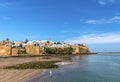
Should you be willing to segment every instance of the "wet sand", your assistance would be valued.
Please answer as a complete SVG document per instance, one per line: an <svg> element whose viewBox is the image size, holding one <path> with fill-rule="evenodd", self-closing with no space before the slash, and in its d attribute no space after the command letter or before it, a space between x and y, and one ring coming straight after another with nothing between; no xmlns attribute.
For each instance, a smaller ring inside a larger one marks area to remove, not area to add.
<svg viewBox="0 0 120 82"><path fill-rule="evenodd" d="M4 69L0 69L0 82L23 82L27 79L33 78L32 77L37 75L41 73L42 73L43 70L36 70L32 69L22 70L16 70L6 69L2 70Z"/></svg>
<svg viewBox="0 0 120 82"><path fill-rule="evenodd" d="M47 69L45 70L43 70L42 73L39 74L29 79L25 79L27 80L24 82L49 82L44 80L48 80L49 76L50 78L49 74L49 70Z"/></svg>
<svg viewBox="0 0 120 82"><path fill-rule="evenodd" d="M36 69L38 70L34 69L30 69L22 70L8 69L3 69L4 67L9 66L20 64L29 62L44 61L52 61L61 60L57 58L55 58L45 59L41 57L26 57L20 58L16 57L18 58L0 58L0 82L24 82L34 77L35 76L40 75L43 71L43 69Z"/></svg>

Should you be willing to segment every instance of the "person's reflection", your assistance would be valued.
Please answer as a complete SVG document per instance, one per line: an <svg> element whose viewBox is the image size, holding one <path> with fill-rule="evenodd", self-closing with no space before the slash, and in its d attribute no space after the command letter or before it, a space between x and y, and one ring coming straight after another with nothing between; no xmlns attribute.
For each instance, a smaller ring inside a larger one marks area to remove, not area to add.
<svg viewBox="0 0 120 82"><path fill-rule="evenodd" d="M53 82L51 77L49 82Z"/></svg>
<svg viewBox="0 0 120 82"><path fill-rule="evenodd" d="M53 74L51 69L49 72L50 81L48 82L52 82L52 80Z"/></svg>

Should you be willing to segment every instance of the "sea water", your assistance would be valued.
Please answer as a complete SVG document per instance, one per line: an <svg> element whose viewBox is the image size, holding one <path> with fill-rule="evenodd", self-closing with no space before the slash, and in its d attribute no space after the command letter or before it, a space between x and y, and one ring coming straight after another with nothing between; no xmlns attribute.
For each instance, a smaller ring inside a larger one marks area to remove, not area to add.
<svg viewBox="0 0 120 82"><path fill-rule="evenodd" d="M71 64L66 65L62 66L59 66L61 67L53 71L52 79L50 76L49 78L49 76L41 80L36 78L36 82L120 82L120 54L116 53L118 54L109 54L105 53L107 54L100 54L92 55L88 55L76 56L72 57L73 63Z"/></svg>

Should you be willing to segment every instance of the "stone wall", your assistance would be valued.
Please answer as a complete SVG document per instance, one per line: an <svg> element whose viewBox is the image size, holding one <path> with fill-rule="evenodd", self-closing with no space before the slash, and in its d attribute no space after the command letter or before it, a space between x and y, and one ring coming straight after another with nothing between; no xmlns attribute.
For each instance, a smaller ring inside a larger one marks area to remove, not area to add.
<svg viewBox="0 0 120 82"><path fill-rule="evenodd" d="M12 53L12 47L10 46L0 46L0 54L5 55L11 55Z"/></svg>
<svg viewBox="0 0 120 82"><path fill-rule="evenodd" d="M40 54L44 54L43 53L45 54L46 53L44 48L42 47L40 47Z"/></svg>
<svg viewBox="0 0 120 82"><path fill-rule="evenodd" d="M40 54L40 47L38 46L33 45L35 44L31 44L26 46L26 50L27 54L36 55Z"/></svg>
<svg viewBox="0 0 120 82"><path fill-rule="evenodd" d="M90 52L89 49L86 44L81 44L80 49L80 53L89 53Z"/></svg>
<svg viewBox="0 0 120 82"><path fill-rule="evenodd" d="M18 51L22 50L18 48L12 48L11 46L7 46L3 45L4 46L0 46L0 54L3 55L14 56L18 56ZM25 49L26 49L27 54L34 55L38 55L44 53L45 53L45 52L44 48L40 47L41 46L37 46L33 44L31 45L27 45Z"/></svg>
<svg viewBox="0 0 120 82"><path fill-rule="evenodd" d="M79 54L80 52L80 46L76 45L72 46L73 50L72 54Z"/></svg>
<svg viewBox="0 0 120 82"><path fill-rule="evenodd" d="M14 48L12 48L12 56L18 56L18 49Z"/></svg>
<svg viewBox="0 0 120 82"><path fill-rule="evenodd" d="M75 54L88 53L90 52L89 49L86 44L82 44L80 45L76 45L72 46L73 50L74 50L73 53L74 54Z"/></svg>
<svg viewBox="0 0 120 82"><path fill-rule="evenodd" d="M35 55L39 55L43 53L45 53L45 49L37 45L31 44L26 46L25 51L28 53L26 54ZM0 54L3 55L17 56L18 56L18 51L21 49L17 48L12 48L11 46L7 46L3 45L5 46L0 46ZM87 48L86 44L82 44L80 45L73 45L72 48L74 49L73 54L87 53L89 53L90 52L88 46Z"/></svg>

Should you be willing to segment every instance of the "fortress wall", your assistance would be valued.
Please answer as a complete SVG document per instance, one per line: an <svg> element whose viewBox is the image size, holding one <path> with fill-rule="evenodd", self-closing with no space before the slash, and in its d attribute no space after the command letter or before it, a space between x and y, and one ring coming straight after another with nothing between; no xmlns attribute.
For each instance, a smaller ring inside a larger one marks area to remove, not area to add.
<svg viewBox="0 0 120 82"><path fill-rule="evenodd" d="M32 45L28 45L27 44L26 49L27 54L35 55L40 54L40 47L38 46Z"/></svg>
<svg viewBox="0 0 120 82"><path fill-rule="evenodd" d="M10 46L0 46L0 54L5 55L11 55L12 53L12 47Z"/></svg>

